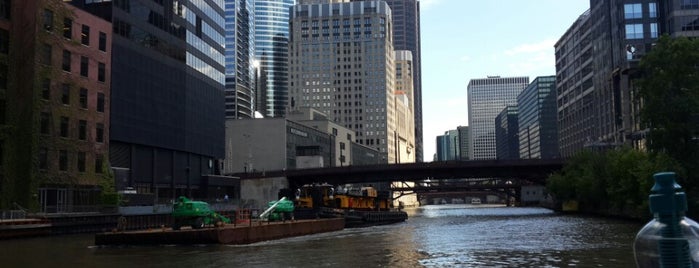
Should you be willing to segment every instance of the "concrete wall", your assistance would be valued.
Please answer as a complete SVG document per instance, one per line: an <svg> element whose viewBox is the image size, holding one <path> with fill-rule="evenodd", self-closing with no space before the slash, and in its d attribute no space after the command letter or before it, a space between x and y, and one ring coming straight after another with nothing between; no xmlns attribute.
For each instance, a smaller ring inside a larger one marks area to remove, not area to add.
<svg viewBox="0 0 699 268"><path fill-rule="evenodd" d="M271 178L259 179L241 180L241 199L240 206L244 208L266 208L268 202L270 201L277 200L279 190L285 188L289 188L286 178Z"/></svg>
<svg viewBox="0 0 699 268"><path fill-rule="evenodd" d="M545 195L544 197L545 186L533 185L531 186L522 186L521 191L521 200L522 204L533 203L538 203L544 200Z"/></svg>
<svg viewBox="0 0 699 268"><path fill-rule="evenodd" d="M253 171L282 170L287 167L286 158L286 120L279 118L272 118L268 119L248 119L226 120L226 158L224 161L223 174L246 172Z"/></svg>

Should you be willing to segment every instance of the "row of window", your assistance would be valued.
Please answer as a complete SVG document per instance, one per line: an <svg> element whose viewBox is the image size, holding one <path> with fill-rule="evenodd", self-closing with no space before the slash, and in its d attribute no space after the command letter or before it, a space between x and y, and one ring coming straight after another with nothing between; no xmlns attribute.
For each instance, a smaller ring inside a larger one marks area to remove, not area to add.
<svg viewBox="0 0 699 268"><path fill-rule="evenodd" d="M644 37L644 24L626 24L625 27L625 35L626 39L643 39ZM650 35L648 35L652 38L657 38L658 36L658 28L657 23L650 23L649 26L649 31Z"/></svg>
<svg viewBox="0 0 699 268"><path fill-rule="evenodd" d="M69 171L69 152L66 150L58 150L58 169L61 171ZM87 156L87 152L77 152L75 155L76 168L78 172L86 172ZM39 168L43 170L49 169L49 150L46 148L39 148ZM94 154L94 173L103 173L103 155L99 154Z"/></svg>
<svg viewBox="0 0 699 268"><path fill-rule="evenodd" d="M43 28L47 31L53 31L54 27L54 12L48 9L45 9L43 15ZM82 25L80 29L80 40L81 44L86 46L90 46L90 40L91 30L88 25ZM68 39L72 40L73 36L73 20L69 18L64 18L63 23L63 36ZM106 33L100 31L99 34L98 45L98 49L106 53L107 39Z"/></svg>
<svg viewBox="0 0 699 268"><path fill-rule="evenodd" d="M41 55L39 61L46 65L52 65L52 61L53 47L50 45L45 43L42 48ZM67 72L72 72L72 52L68 50L63 50L62 54L61 69ZM90 59L85 56L80 56L80 75L84 77L88 77L89 73L89 63ZM106 82L106 64L102 62L98 62L97 67L97 80L100 82Z"/></svg>
<svg viewBox="0 0 699 268"><path fill-rule="evenodd" d="M47 112L42 112L40 118L40 134L51 135L51 120L52 122L51 114ZM70 132L71 126L70 118L61 115L60 120L59 133L60 137L66 138L70 138ZM86 120L78 120L78 124L77 135L78 140L87 141L88 124ZM105 127L103 123L95 123L95 142L100 143L105 143Z"/></svg>
<svg viewBox="0 0 699 268"><path fill-rule="evenodd" d="M64 105L71 105L71 95L72 88L70 84L64 83L61 86L61 103ZM51 80L47 79L43 79L41 87L41 96L43 100L51 100ZM83 109L88 109L88 89L84 88L79 88L79 107ZM96 99L96 112L104 112L105 108L105 96L103 92L98 92Z"/></svg>

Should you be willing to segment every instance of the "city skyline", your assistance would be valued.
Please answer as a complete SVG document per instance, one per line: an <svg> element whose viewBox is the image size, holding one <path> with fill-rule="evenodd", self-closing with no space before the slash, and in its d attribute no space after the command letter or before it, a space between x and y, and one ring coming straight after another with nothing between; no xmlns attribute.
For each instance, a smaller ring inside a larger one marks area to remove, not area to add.
<svg viewBox="0 0 699 268"><path fill-rule="evenodd" d="M431 161L436 149L436 136L442 135L445 131L469 124L467 117L467 100L466 87L470 79L481 78L491 75L510 76L528 76L531 80L537 76L555 75L555 55L554 44L565 32L589 7L589 0L560 1L550 0L538 1L534 4L530 1L492 1L420 0L421 16L422 75L424 138L424 161Z"/></svg>

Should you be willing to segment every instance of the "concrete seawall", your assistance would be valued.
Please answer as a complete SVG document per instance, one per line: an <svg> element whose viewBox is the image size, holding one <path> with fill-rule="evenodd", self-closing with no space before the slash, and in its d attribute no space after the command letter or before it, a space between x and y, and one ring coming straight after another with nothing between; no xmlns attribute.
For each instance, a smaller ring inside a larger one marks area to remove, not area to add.
<svg viewBox="0 0 699 268"><path fill-rule="evenodd" d="M311 234L342 230L345 224L344 219L318 219L316 220L302 220L282 222L254 222L248 225L227 225L219 228L189 229L174 231L169 228L165 228L143 231L117 232L100 233L95 235L95 245L146 245L169 244L248 244L257 242Z"/></svg>

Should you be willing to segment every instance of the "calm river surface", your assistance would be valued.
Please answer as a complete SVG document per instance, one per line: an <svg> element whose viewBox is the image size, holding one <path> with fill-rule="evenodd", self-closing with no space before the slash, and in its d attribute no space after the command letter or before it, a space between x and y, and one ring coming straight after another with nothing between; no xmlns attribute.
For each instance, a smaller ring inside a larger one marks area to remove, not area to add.
<svg viewBox="0 0 699 268"><path fill-rule="evenodd" d="M0 241L0 267L238 267L607 267L634 267L632 244L635 234L643 225L624 221L556 214L548 209L495 207L464 205L437 205L409 210L410 218L405 223L356 229L236 246L230 245L95 247L92 235L76 235Z"/></svg>

